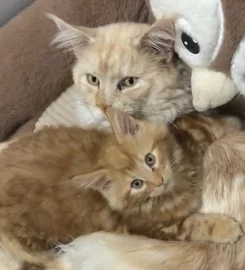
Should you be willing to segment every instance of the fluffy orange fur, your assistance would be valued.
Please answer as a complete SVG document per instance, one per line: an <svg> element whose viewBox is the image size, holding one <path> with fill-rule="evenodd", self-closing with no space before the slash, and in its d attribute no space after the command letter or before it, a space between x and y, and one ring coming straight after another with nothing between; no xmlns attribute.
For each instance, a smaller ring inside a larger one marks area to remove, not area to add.
<svg viewBox="0 0 245 270"><path fill-rule="evenodd" d="M110 233L98 232L77 238L70 244L61 247L63 254L58 262L69 263L72 268L81 270L96 269L98 265L104 269L115 268L119 265L122 269L129 270L135 269L146 270L212 270L245 270L245 236L241 237L237 243L233 244L218 244L207 242L189 242L163 241L146 238L141 236L123 235L117 235ZM203 213L221 213L232 217L241 223L244 230L245 228L245 131L240 131L221 138L213 143L207 150L204 157L203 176L202 206L200 210ZM99 255L94 261L94 249Z"/></svg>

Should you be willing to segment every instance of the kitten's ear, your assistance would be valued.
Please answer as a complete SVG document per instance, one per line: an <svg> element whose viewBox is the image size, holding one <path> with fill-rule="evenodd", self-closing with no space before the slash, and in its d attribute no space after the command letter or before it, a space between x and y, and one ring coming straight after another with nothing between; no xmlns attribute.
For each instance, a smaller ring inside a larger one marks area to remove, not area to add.
<svg viewBox="0 0 245 270"><path fill-rule="evenodd" d="M84 188L90 188L95 190L102 191L110 188L110 187L112 183L108 178L107 175L107 170L103 169L96 171L91 173L80 175L73 177L72 181L76 183L79 187Z"/></svg>
<svg viewBox="0 0 245 270"><path fill-rule="evenodd" d="M165 61L169 61L171 60L174 53L174 44L175 36L174 23L174 19L159 19L152 25L150 29L141 39L141 44L144 48L153 53L158 54L162 56L167 60Z"/></svg>
<svg viewBox="0 0 245 270"><path fill-rule="evenodd" d="M59 31L56 36L52 42L52 44L57 44L57 47L60 48L75 52L76 53L80 50L85 46L92 43L94 40L95 33L96 29L79 26L74 26L67 23L53 14L47 13L47 17L54 21L57 26Z"/></svg>
<svg viewBox="0 0 245 270"><path fill-rule="evenodd" d="M111 125L118 142L121 143L124 137L126 136L130 136L135 137L139 132L139 121L138 121L131 116L118 110L111 107L108 107L105 111L107 117Z"/></svg>

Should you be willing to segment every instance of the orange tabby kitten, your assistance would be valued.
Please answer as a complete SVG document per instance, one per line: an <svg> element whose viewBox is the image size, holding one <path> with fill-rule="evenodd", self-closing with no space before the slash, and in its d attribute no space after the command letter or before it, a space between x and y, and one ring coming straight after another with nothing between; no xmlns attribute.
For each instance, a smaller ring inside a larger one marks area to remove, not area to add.
<svg viewBox="0 0 245 270"><path fill-rule="evenodd" d="M68 264L72 270L99 270L117 269L118 265L124 270L213 270L245 270L245 236L241 237L235 244L218 244L207 242L192 242L161 241L140 236L126 235L116 235L111 233L99 232L77 238L69 244L61 246L62 254L59 258L60 263ZM240 131L222 138L216 141L210 146L206 152L203 163L203 177L202 206L200 210L203 213L220 213L231 216L241 223L244 230L245 228L245 131ZM99 256L94 257L95 251Z"/></svg>
<svg viewBox="0 0 245 270"><path fill-rule="evenodd" d="M189 115L178 118L169 128L169 136L174 138L174 143L171 150L166 150L166 144L169 148L169 142L161 140L158 144L158 148L154 145L153 155L152 170L162 172L164 176L165 188L164 195L148 200L139 207L131 210L126 214L126 222L131 233L138 234L142 234L154 238L166 240L200 240L218 242L220 243L233 242L230 238L230 233L234 232L237 237L243 235L238 224L227 222L230 218L226 216L216 215L205 215L197 213L190 215L192 213L197 211L201 205L202 191L202 173L203 159L206 151L212 143L225 136L234 133L241 129L241 123L237 118L224 116L215 116Z"/></svg>
<svg viewBox="0 0 245 270"><path fill-rule="evenodd" d="M235 121L228 119L214 119L196 116L180 119L175 123L178 129L171 127L154 125L148 122L139 121L112 108L107 108L106 113L114 131L114 135L94 130L85 130L78 128L49 128L15 142L2 152L0 159L0 241L10 249L15 255L28 262L36 264L44 264L45 257L40 252L52 248L59 243L66 243L75 237L100 230L109 231L126 232L128 228L133 232L161 238L174 233L177 239L183 239L187 237L194 240L206 240L228 242L236 241L241 233L239 223L228 217L214 214L210 215L192 214L198 210L201 204L201 176L199 172L203 154L207 146L214 140L238 127ZM187 218L184 222L177 226L180 234L174 229L162 231L167 225L171 225L180 220ZM193 224L202 223L201 229L193 228ZM206 127L210 125L214 126L209 131ZM195 128L200 127L200 132ZM202 142L202 147L197 146ZM147 231L150 225L151 230Z"/></svg>

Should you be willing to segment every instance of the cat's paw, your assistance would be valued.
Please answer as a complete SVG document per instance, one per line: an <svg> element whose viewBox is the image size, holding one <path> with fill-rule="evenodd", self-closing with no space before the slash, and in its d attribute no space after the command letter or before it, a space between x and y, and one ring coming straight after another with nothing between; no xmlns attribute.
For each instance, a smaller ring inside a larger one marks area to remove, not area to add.
<svg viewBox="0 0 245 270"><path fill-rule="evenodd" d="M211 221L208 225L208 237L210 241L217 243L235 243L243 234L243 232L241 227L239 223L233 219L227 216L218 216L218 217Z"/></svg>

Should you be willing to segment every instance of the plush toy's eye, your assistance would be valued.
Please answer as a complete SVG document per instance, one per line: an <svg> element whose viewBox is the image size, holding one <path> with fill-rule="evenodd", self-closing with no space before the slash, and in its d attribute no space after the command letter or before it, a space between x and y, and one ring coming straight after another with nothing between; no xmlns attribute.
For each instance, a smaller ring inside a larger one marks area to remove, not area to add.
<svg viewBox="0 0 245 270"><path fill-rule="evenodd" d="M194 54L198 54L200 51L200 47L197 41L194 40L188 35L184 32L181 35L181 39L183 44L186 48L189 51Z"/></svg>

